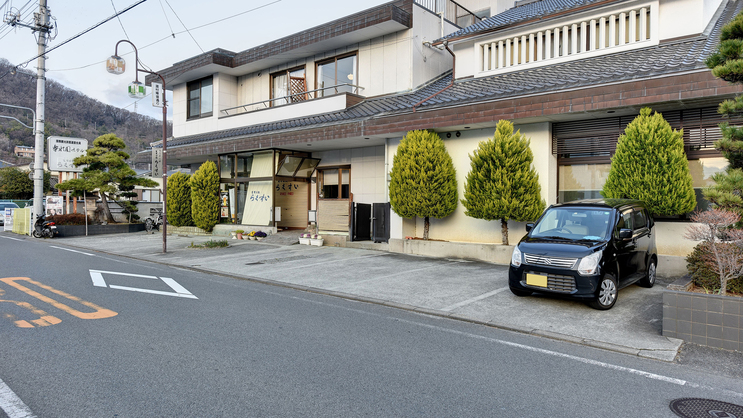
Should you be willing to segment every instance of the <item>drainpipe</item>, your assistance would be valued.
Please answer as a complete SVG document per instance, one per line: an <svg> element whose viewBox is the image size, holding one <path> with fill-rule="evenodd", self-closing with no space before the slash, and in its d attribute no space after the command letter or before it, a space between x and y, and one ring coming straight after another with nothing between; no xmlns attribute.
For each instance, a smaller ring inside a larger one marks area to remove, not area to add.
<svg viewBox="0 0 743 418"><path fill-rule="evenodd" d="M445 87L439 91L433 94L417 103L413 107L413 111L416 112L416 108L423 103L427 101L448 89L453 86L455 78L456 58L455 54L448 48L448 42L444 41L443 45L446 50L451 54L452 58L452 76L450 84Z"/></svg>

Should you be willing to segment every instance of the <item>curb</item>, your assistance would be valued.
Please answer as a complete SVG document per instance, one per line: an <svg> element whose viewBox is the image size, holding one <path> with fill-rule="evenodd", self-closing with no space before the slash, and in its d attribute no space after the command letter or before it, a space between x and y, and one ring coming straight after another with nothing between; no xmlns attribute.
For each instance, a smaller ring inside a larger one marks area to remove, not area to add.
<svg viewBox="0 0 743 418"><path fill-rule="evenodd" d="M634 348L610 343L582 338L555 332L503 324L497 321L485 321L465 316L459 314L411 305L377 298L360 296L341 292L248 276L241 276L199 267L187 266L146 259L68 244L63 244L70 247L92 251L108 255L148 262L161 265L230 278L321 295L328 296L394 308L420 314L486 326L492 328L545 338L633 356L672 363L677 358L679 349L675 350L651 350ZM664 354L669 355L673 354L673 358L667 359Z"/></svg>

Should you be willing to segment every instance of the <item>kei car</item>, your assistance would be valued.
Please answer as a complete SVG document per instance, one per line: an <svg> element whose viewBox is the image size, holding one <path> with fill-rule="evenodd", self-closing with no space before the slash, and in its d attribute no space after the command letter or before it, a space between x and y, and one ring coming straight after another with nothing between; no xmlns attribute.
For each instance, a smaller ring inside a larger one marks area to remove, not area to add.
<svg viewBox="0 0 743 418"><path fill-rule="evenodd" d="M527 233L513 250L509 273L509 287L516 296L528 296L534 292L586 301L591 307L602 310L610 309L617 302L618 290L636 283L646 287L653 287L656 278L657 258L654 222L642 201L624 199L589 199L550 206L535 223L526 225Z"/></svg>
<svg viewBox="0 0 743 418"><path fill-rule="evenodd" d="M16 203L10 202L0 202L0 225L4 225L5 215L5 209L8 208L10 209L19 208L19 207Z"/></svg>

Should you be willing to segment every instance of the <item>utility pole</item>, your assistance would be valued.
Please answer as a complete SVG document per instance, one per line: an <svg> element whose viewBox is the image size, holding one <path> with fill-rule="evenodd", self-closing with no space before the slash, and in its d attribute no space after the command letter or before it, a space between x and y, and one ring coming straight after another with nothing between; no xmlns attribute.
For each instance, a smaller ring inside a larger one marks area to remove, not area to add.
<svg viewBox="0 0 743 418"><path fill-rule="evenodd" d="M47 7L47 0L39 0L39 12L34 14L34 21L33 26L20 21L21 16L20 12L15 15L9 15L4 22L13 27L20 26L29 28L38 33L37 90L36 111L34 124L35 144L35 157L33 165L34 195L34 200L33 211L35 215L39 215L43 213L43 177L44 143L45 101L45 55L46 50L47 36L50 32L51 28L49 24L49 11Z"/></svg>
<svg viewBox="0 0 743 418"><path fill-rule="evenodd" d="M49 12L47 6L47 0L39 0L39 12L35 17L35 26L33 30L38 32L38 48L37 77L37 97L35 129L34 191L34 198L33 213L38 216L43 213L43 177L44 173L43 168L44 154L45 112L45 56L47 36L50 30L49 24Z"/></svg>

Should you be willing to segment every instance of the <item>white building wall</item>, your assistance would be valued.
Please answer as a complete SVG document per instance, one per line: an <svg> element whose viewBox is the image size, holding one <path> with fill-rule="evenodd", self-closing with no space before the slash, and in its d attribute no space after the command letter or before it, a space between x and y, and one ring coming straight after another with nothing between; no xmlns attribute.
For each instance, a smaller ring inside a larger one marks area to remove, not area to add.
<svg viewBox="0 0 743 418"><path fill-rule="evenodd" d="M423 42L430 42L441 37L441 20L439 16L433 14L419 6L414 5L413 9L414 27L412 31L412 38L410 43L412 54L412 71L408 71L412 78L412 87L414 88L422 85L449 70L452 69L453 58L447 51L432 47L424 46ZM445 21L444 31L445 35L453 32L458 29L451 24Z"/></svg>
<svg viewBox="0 0 743 418"><path fill-rule="evenodd" d="M670 39L683 36L699 34L703 32L722 3L722 0L660 0L659 27L659 35L661 40Z"/></svg>
<svg viewBox="0 0 743 418"><path fill-rule="evenodd" d="M354 202L361 203L383 203L388 201L385 191L385 146L379 146L318 152L313 152L312 157L321 159L318 169L331 166L346 165L351 165L351 192L354 198Z"/></svg>

